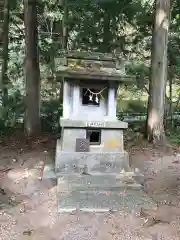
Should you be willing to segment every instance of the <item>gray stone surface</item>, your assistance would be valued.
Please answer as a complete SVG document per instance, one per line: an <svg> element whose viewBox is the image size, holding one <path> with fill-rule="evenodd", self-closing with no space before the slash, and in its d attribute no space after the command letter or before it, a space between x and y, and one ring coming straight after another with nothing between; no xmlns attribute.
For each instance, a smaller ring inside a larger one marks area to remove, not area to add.
<svg viewBox="0 0 180 240"><path fill-rule="evenodd" d="M123 152L124 148L123 137L123 131L119 130L109 129L102 129L101 132L101 144L99 145L90 145L90 152ZM79 138L86 138L86 129L70 128L63 128L62 131L62 140L59 142L57 142L57 152L63 151L66 152L75 152L76 148L76 139Z"/></svg>
<svg viewBox="0 0 180 240"><path fill-rule="evenodd" d="M57 77L61 77L63 76L64 78L77 79L77 78L80 79L85 80L83 79L96 81L99 80L104 81L106 80L114 82L114 81L125 82L131 82L131 83L135 82L135 77L124 75L123 77L121 74L113 73L115 74L104 72L102 74L102 71L97 73L89 74L89 71L82 73L84 72L80 72L74 71L71 69L66 69L61 66L57 66L56 69L57 69L56 71Z"/></svg>
<svg viewBox="0 0 180 240"><path fill-rule="evenodd" d="M119 175L110 175L106 174L94 175L74 174L68 175L70 174L63 174L65 175L58 176L58 184L60 188L63 183L64 190L65 188L67 192L72 190L77 191L91 190L93 191L95 190L100 192L103 191L118 191L120 192L122 188L137 189L141 189L142 187L140 184L136 183L136 182L133 177L129 177L123 176L125 177L119 177Z"/></svg>
<svg viewBox="0 0 180 240"><path fill-rule="evenodd" d="M116 113L116 99L117 83L113 84L108 84L108 80L106 83L98 82L98 81L94 84L92 84L92 82L77 81L75 80L69 81L69 79L65 79L63 85L63 118L66 119L76 120L93 121L98 121L101 119L102 121L107 120L112 121L117 120ZM104 97L100 97L99 106L90 105L86 105L82 104L83 97L84 93L83 92L83 88L94 89L98 89L98 92L103 89L102 93L100 94Z"/></svg>
<svg viewBox="0 0 180 240"><path fill-rule="evenodd" d="M88 211L105 212L109 210L116 211L121 210L130 211L134 210L139 211L142 207L147 208L152 208L156 207L156 204L149 198L147 196L143 191L138 190L131 190L124 189L120 192L113 192L85 191L79 191L63 192L59 192L59 196L58 209L60 212L67 211L72 211L76 209L78 209L84 211Z"/></svg>
<svg viewBox="0 0 180 240"><path fill-rule="evenodd" d="M123 169L128 169L129 165L129 160L128 153L124 151L124 152L115 153L107 152L102 153L82 152L65 152L57 151L56 155L55 170L56 172L67 173L71 174L74 173L81 173L84 169L86 167L88 173L119 173Z"/></svg>
<svg viewBox="0 0 180 240"><path fill-rule="evenodd" d="M62 131L62 145L59 146L57 142L57 152L61 151L70 152L75 152L76 148L76 139L79 138L86 138L86 133L85 129L65 128L63 128Z"/></svg>
<svg viewBox="0 0 180 240"><path fill-rule="evenodd" d="M55 172L54 165L50 164L52 165L45 165L44 169L43 170L43 179L56 179L57 177L56 173Z"/></svg>
<svg viewBox="0 0 180 240"><path fill-rule="evenodd" d="M130 171L133 169L126 170L128 171L123 171L117 174L115 173L109 173L105 174L101 173L93 173L93 175L87 175L76 173L69 174L67 173L60 173L62 172L56 173L55 171L54 164L45 165L45 166L43 170L43 179L57 179L58 177L59 182L64 181L62 182L66 181L67 185L72 184L79 186L81 184L86 187L98 187L103 185L106 187L116 187L120 185L124 182L131 184L132 183L131 179L136 182L139 183L143 182L144 176L144 175L140 173L136 173L135 171Z"/></svg>
<svg viewBox="0 0 180 240"><path fill-rule="evenodd" d="M57 176L58 198L58 208L59 212L72 212L77 208L82 211L87 212L102 212L124 210L129 211L134 210L138 211L141 207L150 208L155 207L155 203L149 198L146 195L141 189L140 183L138 185L134 179L137 174L134 172L124 172L117 174L108 173L108 174L97 173L93 175L71 174L55 174L53 165L46 165L44 169L43 178L44 179L50 178L53 179Z"/></svg>
<svg viewBox="0 0 180 240"><path fill-rule="evenodd" d="M78 120L72 120L68 119L60 118L60 126L62 127L79 128L87 128L87 123L91 123L92 121ZM128 128L128 123L117 120L118 121L105 121L100 119L99 121L93 121L95 123L96 122L98 124L102 123L105 126L102 128L113 129L124 129Z"/></svg>
<svg viewBox="0 0 180 240"><path fill-rule="evenodd" d="M101 137L103 144L103 146L102 151L109 152L123 152L124 150L123 133L124 132L120 130L108 129L102 129Z"/></svg>

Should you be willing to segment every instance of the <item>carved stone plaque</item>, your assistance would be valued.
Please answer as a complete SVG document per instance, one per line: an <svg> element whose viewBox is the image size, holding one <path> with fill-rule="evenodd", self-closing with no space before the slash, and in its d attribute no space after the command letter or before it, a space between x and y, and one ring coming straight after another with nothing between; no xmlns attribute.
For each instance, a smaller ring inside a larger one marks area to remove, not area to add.
<svg viewBox="0 0 180 240"><path fill-rule="evenodd" d="M88 139L78 138L76 140L76 152L89 152L89 140Z"/></svg>
<svg viewBox="0 0 180 240"><path fill-rule="evenodd" d="M105 125L105 122L86 122L86 126L89 127L97 127L102 128L100 127L105 127L106 123Z"/></svg>

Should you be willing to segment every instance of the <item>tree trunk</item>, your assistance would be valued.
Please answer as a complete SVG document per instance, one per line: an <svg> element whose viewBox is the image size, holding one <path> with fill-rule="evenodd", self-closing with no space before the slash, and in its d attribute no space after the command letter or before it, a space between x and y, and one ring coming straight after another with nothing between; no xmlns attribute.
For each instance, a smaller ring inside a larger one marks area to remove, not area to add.
<svg viewBox="0 0 180 240"><path fill-rule="evenodd" d="M156 5L155 22L153 31L152 42L152 59L151 68L150 91L150 99L148 112L147 127L148 139L156 144L164 144L166 139L165 136L163 119L164 117L165 93L166 82L167 78L167 55L168 33L169 20L170 10L170 0L156 0Z"/></svg>
<svg viewBox="0 0 180 240"><path fill-rule="evenodd" d="M36 134L40 132L40 124L41 126L40 119L40 72L39 68L38 47L38 42L37 19L37 4L36 0L24 0L24 11L25 33L26 54L25 63L25 70L26 92L26 97L25 101L26 107L25 130L29 136L32 135Z"/></svg>
<svg viewBox="0 0 180 240"><path fill-rule="evenodd" d="M60 32L60 38L61 46L61 50L66 52L68 49L68 27L67 23L68 17L68 10L67 1L69 0L61 0L61 6L63 10L63 17L60 24L61 25ZM63 86L64 78L65 77L61 76L60 81L61 82L59 98L61 104L63 100Z"/></svg>
<svg viewBox="0 0 180 240"><path fill-rule="evenodd" d="M169 82L169 97L170 101L169 110L170 122L172 128L173 122L173 107L172 92L172 87L174 75L174 68L172 67L170 67Z"/></svg>
<svg viewBox="0 0 180 240"><path fill-rule="evenodd" d="M60 32L61 36L60 42L61 40L61 50L67 50L68 34L67 21L68 15L67 0L62 0L61 2L61 6L63 10L63 17L61 23L61 28Z"/></svg>
<svg viewBox="0 0 180 240"><path fill-rule="evenodd" d="M149 135L148 137L148 124L149 114L151 107L151 91L150 86L151 88L150 79L149 81L149 93L148 97L147 110L147 115L145 125L144 138L147 139L148 139Z"/></svg>
<svg viewBox="0 0 180 240"><path fill-rule="evenodd" d="M3 42L2 59L2 63L1 76L1 80L2 98L2 103L5 108L6 106L6 105L8 97L8 88L7 90L8 78L7 74L8 66L8 54L9 36L9 12L10 8L9 4L9 0L5 0L4 3L4 9L3 26Z"/></svg>

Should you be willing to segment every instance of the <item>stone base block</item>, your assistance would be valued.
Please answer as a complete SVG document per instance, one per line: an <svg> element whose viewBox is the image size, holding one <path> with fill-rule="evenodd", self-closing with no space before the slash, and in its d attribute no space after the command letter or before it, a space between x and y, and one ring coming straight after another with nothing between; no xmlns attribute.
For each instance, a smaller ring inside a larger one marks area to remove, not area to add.
<svg viewBox="0 0 180 240"><path fill-rule="evenodd" d="M123 152L124 150L123 132L122 129L100 129L100 135L101 143L97 145L89 145L89 152ZM76 141L78 138L81 139L86 139L87 137L87 129L85 128L63 128L61 134L61 139L57 141L57 151L70 152L76 152ZM95 129L96 128L92 129L95 130Z"/></svg>
<svg viewBox="0 0 180 240"><path fill-rule="evenodd" d="M80 190L89 189L99 189L99 191L104 190L102 191L109 190L116 190L120 188L124 187L132 189L142 189L141 183L143 182L144 176L144 175L139 172L136 172L132 170L131 172L126 172L122 171L122 172L117 174L115 173L99 174L101 173L93 173L93 175L89 174L84 174L74 173L70 174L66 173L55 173L55 170L54 165L45 165L43 173L43 179L57 179L57 183L59 187L67 190L65 191L68 191L72 189Z"/></svg>
<svg viewBox="0 0 180 240"><path fill-rule="evenodd" d="M115 191L119 192L123 189L121 188L141 190L142 186L138 183L137 183L133 177L128 177L128 179L125 175L124 177L117 175L91 175L73 174L71 175L67 174L63 174L65 175L58 176L58 185L61 191L62 187L65 191L94 191L102 192L103 191Z"/></svg>
<svg viewBox="0 0 180 240"><path fill-rule="evenodd" d="M58 212L71 212L77 209L81 211L88 212L97 212L118 211L122 211L129 212L134 211L138 213L142 207L148 209L156 208L156 204L141 190L132 190L122 189L122 191L111 192L85 191L60 192L58 198L59 199L58 204Z"/></svg>
<svg viewBox="0 0 180 240"><path fill-rule="evenodd" d="M98 153L86 152L75 152L71 153L67 152L57 152L55 164L55 169L56 173L66 173L70 174L74 173L99 174L111 174L115 173L117 174L121 172L124 168L126 172L127 171L129 170L129 157L128 153L124 151L124 152L113 153L111 152Z"/></svg>

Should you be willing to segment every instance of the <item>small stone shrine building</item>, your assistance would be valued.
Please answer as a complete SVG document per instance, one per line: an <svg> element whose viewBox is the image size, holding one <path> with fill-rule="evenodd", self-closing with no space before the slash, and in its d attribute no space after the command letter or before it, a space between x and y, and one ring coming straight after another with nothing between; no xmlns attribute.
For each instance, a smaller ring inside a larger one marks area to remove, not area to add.
<svg viewBox="0 0 180 240"><path fill-rule="evenodd" d="M56 172L72 172L81 173L85 168L88 173L97 172L110 172L119 171L123 168L129 166L128 157L128 153L124 151L123 134L123 130L128 127L128 123L117 120L116 113L116 101L117 91L119 84L123 82L132 81L132 77L126 76L124 66L120 64L120 61L115 60L112 55L99 53L95 53L71 52L63 58L59 59L59 63L56 63L56 68L59 74L64 77L63 90L63 115L60 119L60 125L62 129L61 138L57 143L56 160L55 166Z"/></svg>
<svg viewBox="0 0 180 240"><path fill-rule="evenodd" d="M125 70L120 61L107 54L89 53L78 52L74 53L66 53L64 58L57 59L56 64L57 73L64 79L63 86L63 115L60 119L61 133L61 138L57 141L55 165L55 174L58 180L58 201L59 211L63 212L72 211L78 208L82 211L105 211L123 209L126 204L128 208L134 208L142 205L143 200L146 206L146 201L138 198L140 195L145 196L140 192L141 186L133 178L137 176L136 171L130 171L128 153L124 150L123 131L129 125L125 122L119 121L116 117L116 108L117 90L120 83L133 80L125 74ZM120 193L129 187L134 188L139 190L135 195L132 191L124 198ZM107 197L107 192L111 193Z"/></svg>

